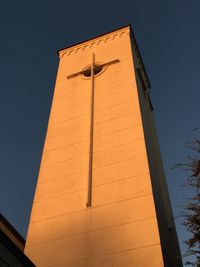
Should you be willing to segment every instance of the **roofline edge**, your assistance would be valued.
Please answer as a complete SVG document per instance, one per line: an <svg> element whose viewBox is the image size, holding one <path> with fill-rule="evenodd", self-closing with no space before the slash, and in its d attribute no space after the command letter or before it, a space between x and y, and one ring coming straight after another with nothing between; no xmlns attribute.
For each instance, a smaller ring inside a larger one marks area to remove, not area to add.
<svg viewBox="0 0 200 267"><path fill-rule="evenodd" d="M58 50L57 51L58 56L60 52L66 49L68 49L81 44L85 42L91 41L92 40L103 36L119 30L121 30L128 27L130 28L130 31L132 31L132 29L131 24L126 24L128 25L125 25L121 27L115 29L111 31L106 32L92 37L80 42L75 43L66 47L62 48Z"/></svg>

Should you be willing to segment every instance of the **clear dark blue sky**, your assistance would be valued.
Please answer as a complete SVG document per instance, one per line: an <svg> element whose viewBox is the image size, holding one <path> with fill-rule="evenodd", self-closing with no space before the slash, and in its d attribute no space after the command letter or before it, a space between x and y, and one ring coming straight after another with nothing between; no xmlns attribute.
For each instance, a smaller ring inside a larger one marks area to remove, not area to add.
<svg viewBox="0 0 200 267"><path fill-rule="evenodd" d="M56 51L61 48L122 26L131 23L152 85L151 95L155 110L155 117L160 145L174 210L176 217L178 213L178 208L182 203L182 195L186 193L180 186L183 173L169 170L174 163L184 161L187 151L183 143L194 138L193 128L199 126L200 96L199 84L200 38L200 0L170 0L166 1L156 0L92 1L54 1L50 0L34 1L10 1L1 1L0 18L0 121L1 125L0 140L0 210L22 235L26 235L28 223L39 167L54 86L58 62ZM180 226L180 220L177 220L178 230L182 242L187 234Z"/></svg>

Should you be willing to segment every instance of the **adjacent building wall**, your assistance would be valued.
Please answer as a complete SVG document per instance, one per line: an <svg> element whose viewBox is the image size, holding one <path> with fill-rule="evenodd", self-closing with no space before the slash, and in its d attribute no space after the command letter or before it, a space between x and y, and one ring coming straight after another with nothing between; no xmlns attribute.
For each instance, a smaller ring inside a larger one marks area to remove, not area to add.
<svg viewBox="0 0 200 267"><path fill-rule="evenodd" d="M24 249L25 241L22 237L11 224L7 221L5 217L0 213L0 266L3 267L33 267L35 266L24 253Z"/></svg>

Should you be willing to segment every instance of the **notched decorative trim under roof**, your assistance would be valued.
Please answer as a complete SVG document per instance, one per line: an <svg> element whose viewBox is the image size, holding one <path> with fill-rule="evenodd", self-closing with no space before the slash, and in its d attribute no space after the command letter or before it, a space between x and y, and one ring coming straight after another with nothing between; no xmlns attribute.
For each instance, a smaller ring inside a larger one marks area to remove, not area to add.
<svg viewBox="0 0 200 267"><path fill-rule="evenodd" d="M102 44L109 42L107 41L112 41L125 35L129 35L130 33L130 26L114 31L110 33L108 33L98 37L95 37L87 41L82 42L79 44L74 45L67 48L62 49L58 51L59 57L61 58L65 55L69 56L74 53L79 53L77 52L82 51L93 47L94 46L98 46Z"/></svg>
<svg viewBox="0 0 200 267"><path fill-rule="evenodd" d="M98 46L103 44L109 41L112 41L123 36L128 35L130 36L131 42L134 50L135 50L140 66L141 72L147 87L149 90L151 87L150 82L147 74L145 68L141 55L138 48L136 40L133 33L131 25L129 23L129 25L122 27L110 32L103 34L97 36L84 41L61 49L57 52L59 56L59 58L61 58L65 55L69 56L72 54L77 53L84 50L92 48L94 46Z"/></svg>

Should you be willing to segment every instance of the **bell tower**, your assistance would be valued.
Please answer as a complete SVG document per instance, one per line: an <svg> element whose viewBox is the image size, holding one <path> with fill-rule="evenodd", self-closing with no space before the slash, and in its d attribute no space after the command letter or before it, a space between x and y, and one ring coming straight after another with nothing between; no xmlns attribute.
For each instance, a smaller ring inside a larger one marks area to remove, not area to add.
<svg viewBox="0 0 200 267"><path fill-rule="evenodd" d="M58 52L60 60L54 94L37 185L34 199L26 243L25 252L38 267L163 267L182 266L173 218L153 120L153 109L149 95L150 84L130 25L66 48L62 49Z"/></svg>

